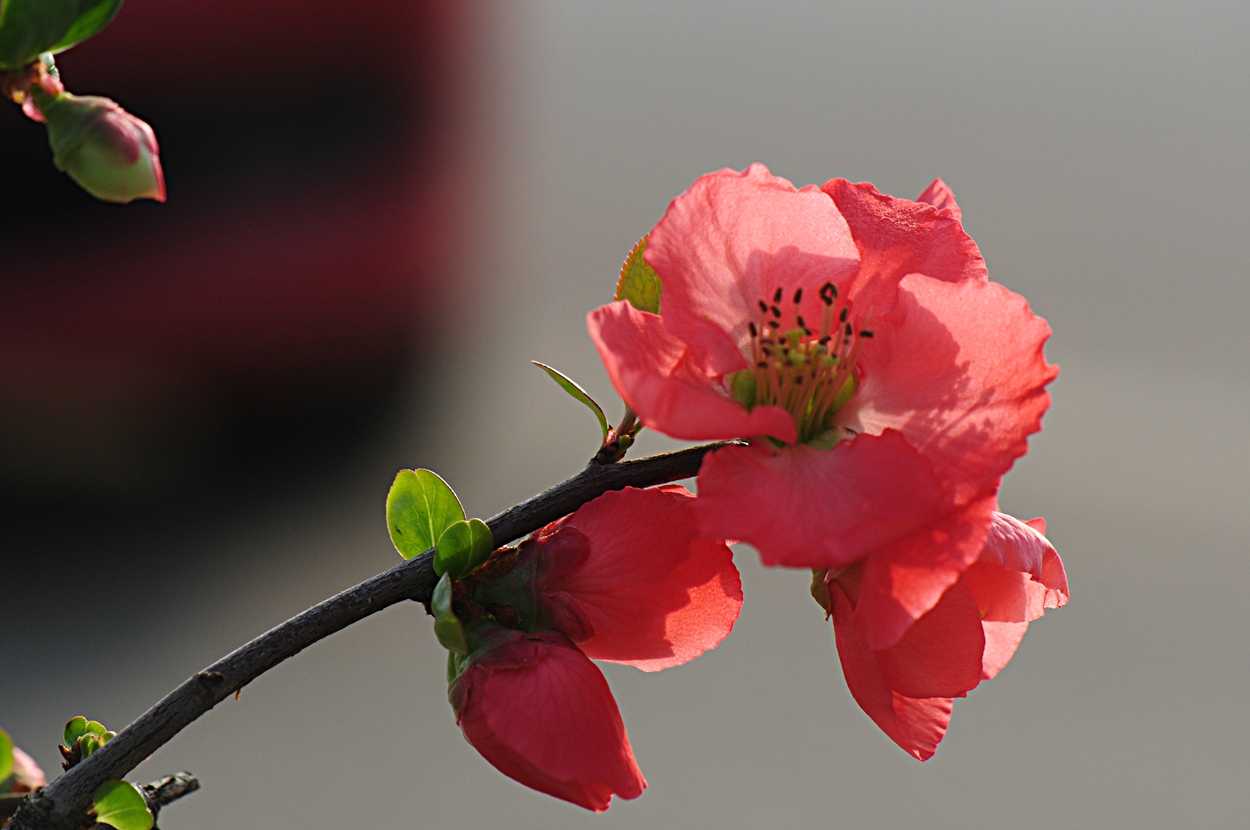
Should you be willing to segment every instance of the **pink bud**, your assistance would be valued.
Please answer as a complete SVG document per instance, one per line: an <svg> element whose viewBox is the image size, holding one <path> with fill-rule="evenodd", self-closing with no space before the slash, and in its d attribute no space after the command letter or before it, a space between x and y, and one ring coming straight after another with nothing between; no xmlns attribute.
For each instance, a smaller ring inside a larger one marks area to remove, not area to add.
<svg viewBox="0 0 1250 830"><path fill-rule="evenodd" d="M117 104L106 98L63 93L55 97L37 96L37 103L46 120L55 164L92 195L109 202L126 203L139 198L148 198L164 202L166 193L156 137L148 124L128 113Z"/></svg>
<svg viewBox="0 0 1250 830"><path fill-rule="evenodd" d="M42 770L34 760L19 748L13 747L13 775L10 787L10 791L17 794L30 792L45 785L47 781Z"/></svg>

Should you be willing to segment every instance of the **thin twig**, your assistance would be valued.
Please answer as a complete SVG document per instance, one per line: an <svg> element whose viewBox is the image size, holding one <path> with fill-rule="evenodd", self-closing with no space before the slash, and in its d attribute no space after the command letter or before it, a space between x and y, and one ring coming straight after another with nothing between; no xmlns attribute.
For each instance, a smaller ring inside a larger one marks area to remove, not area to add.
<svg viewBox="0 0 1250 830"><path fill-rule="evenodd" d="M435 581L430 550L418 557L372 577L296 615L188 678L113 738L104 747L30 797L14 815L11 830L72 830L80 826L93 792L106 780L120 779L213 706L281 662L331 634L405 599L428 602ZM723 445L711 444L616 464L591 463L578 475L494 516L488 522L497 545L514 541L569 513L599 495L628 486L646 487L694 476L705 454Z"/></svg>

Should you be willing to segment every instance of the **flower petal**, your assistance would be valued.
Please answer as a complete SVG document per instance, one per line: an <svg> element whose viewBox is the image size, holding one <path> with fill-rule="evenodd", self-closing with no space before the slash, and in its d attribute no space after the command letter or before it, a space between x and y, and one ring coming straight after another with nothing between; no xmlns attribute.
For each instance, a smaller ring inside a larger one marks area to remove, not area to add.
<svg viewBox="0 0 1250 830"><path fill-rule="evenodd" d="M860 267L848 290L861 315L867 312L866 324L874 324L873 315L887 311L893 304L899 282L909 273L923 273L940 280L955 282L970 280L981 282L987 279L986 265L976 244L964 230L958 216L930 205L882 194L871 183L854 183L835 178L821 187L831 196L849 226L860 253Z"/></svg>
<svg viewBox="0 0 1250 830"><path fill-rule="evenodd" d="M1057 368L1045 361L1042 348L1051 331L1046 321L1032 313L1025 299L996 283L976 281L953 283L914 273L901 281L896 308L876 325L877 335L862 353L860 364L865 374L861 387L842 415L845 425L872 434L896 428L930 461L943 489L950 490L957 501L967 501L992 488L1017 458L1027 452L1027 436L1037 431L1051 399L1044 387L1057 376Z"/></svg>
<svg viewBox="0 0 1250 830"><path fill-rule="evenodd" d="M958 582L943 594L937 604L909 626L900 640L889 648L878 652L880 665L887 681L893 690L908 697L962 697L982 680L982 660L986 645L986 638L973 596L965 586Z"/></svg>
<svg viewBox="0 0 1250 830"><path fill-rule="evenodd" d="M671 332L665 317L637 310L623 300L599 308L588 315L588 329L616 390L646 426L676 438L695 440L729 439L749 435L770 435L788 443L796 439L793 418L780 407L757 407L749 411L727 395L718 375L709 369L703 354ZM746 366L741 354L737 356L739 364L729 370Z"/></svg>
<svg viewBox="0 0 1250 830"><path fill-rule="evenodd" d="M586 655L594 659L628 664L649 672L682 664L717 646L730 633L742 606L741 582L730 551L721 540L699 538L694 513L694 496L681 486L646 489L627 488L598 497L546 531L538 540L539 570L538 589L545 602L558 605L557 618L576 619L583 633L572 638ZM590 544L585 557L565 557L563 562L543 556L543 548L565 528L581 532Z"/></svg>
<svg viewBox="0 0 1250 830"><path fill-rule="evenodd" d="M799 308L814 321L822 308L818 293L823 282L848 280L860 259L849 228L828 196L814 187L798 190L789 181L772 175L764 165L753 164L744 172L723 170L704 175L674 201L650 235L645 258L662 280L661 313L681 340L695 340L706 327L729 333L731 345L739 351L747 342L747 323L759 316L758 301L771 298L778 288L784 292L784 301L788 306L796 289L806 290ZM711 364L724 373L723 360L732 360L733 353L710 353Z"/></svg>
<svg viewBox="0 0 1250 830"><path fill-rule="evenodd" d="M930 204L937 208L949 211L954 218L962 222L962 212L956 200L952 189L940 178L935 178L917 198L917 202Z"/></svg>
<svg viewBox="0 0 1250 830"><path fill-rule="evenodd" d="M995 512L981 557L961 577L960 583L972 593L983 621L986 643L983 672L986 678L992 678L1008 663L1023 638L1029 622L1042 616L1046 608L1055 608L1067 603L1068 586L1062 563L1053 545L1032 525L1005 514ZM1031 520L1043 527L1045 521Z"/></svg>
<svg viewBox="0 0 1250 830"><path fill-rule="evenodd" d="M776 448L767 442L723 448L706 455L698 475L699 495L695 505L705 535L748 542L757 549L765 565L841 569L859 560L876 549L941 518L952 507L941 491L928 463L898 432L889 431L878 436L863 435L827 450L804 446Z"/></svg>
<svg viewBox="0 0 1250 830"><path fill-rule="evenodd" d="M991 494L955 508L906 536L874 550L865 562L857 600L857 615L864 618L865 637L870 647L880 650L889 648L899 641L913 624L934 607L979 555L984 545L995 504L995 496Z"/></svg>
<svg viewBox="0 0 1250 830"><path fill-rule="evenodd" d="M854 611L851 600L836 581L831 587L832 611L837 650L847 684L852 696L870 718L901 748L922 762L934 754L948 727L952 710L952 700L948 698L912 698L899 693L891 685L876 653L868 645L861 619Z"/></svg>
<svg viewBox="0 0 1250 830"><path fill-rule="evenodd" d="M450 696L466 739L498 770L526 786L597 812L607 810L612 794L627 799L638 797L648 785L636 763L617 705L600 670L561 635L508 632L503 640L474 658L453 685Z"/></svg>

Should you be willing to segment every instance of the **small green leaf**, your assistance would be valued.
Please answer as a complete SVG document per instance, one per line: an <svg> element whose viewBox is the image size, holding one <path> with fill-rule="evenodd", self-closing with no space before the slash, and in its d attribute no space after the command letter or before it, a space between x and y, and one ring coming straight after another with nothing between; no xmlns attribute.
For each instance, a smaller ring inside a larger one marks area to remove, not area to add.
<svg viewBox="0 0 1250 830"><path fill-rule="evenodd" d="M97 822L111 826L119 830L152 830L154 818L142 793L137 786L129 782L115 780L106 782L94 792L94 808Z"/></svg>
<svg viewBox="0 0 1250 830"><path fill-rule="evenodd" d="M122 0L3 0L0 4L0 69L18 69L32 62L42 53L63 51L87 39L102 30L114 17L122 4Z"/></svg>
<svg viewBox="0 0 1250 830"><path fill-rule="evenodd" d="M451 524L443 533L436 544L435 558L433 565L436 574L449 573L453 578L458 579L469 573L486 559L494 549L493 536L488 526L481 520L476 518Z"/></svg>
<svg viewBox="0 0 1250 830"><path fill-rule="evenodd" d="M88 719L82 715L76 715L67 722L64 731L64 745L68 748L72 748L79 737L87 733L87 729Z"/></svg>
<svg viewBox="0 0 1250 830"><path fill-rule="evenodd" d="M451 577L444 572L432 593L431 608L435 617L435 633L439 642L450 651L466 655L469 649L465 632L460 620L456 617L452 609L453 590Z"/></svg>
<svg viewBox="0 0 1250 830"><path fill-rule="evenodd" d="M606 440L609 429L608 421L605 414L600 406L581 386L558 370L546 364L536 361L530 361L536 366L541 369L569 395L587 407L594 414L600 425L602 436Z"/></svg>
<svg viewBox="0 0 1250 830"><path fill-rule="evenodd" d="M428 469L400 470L388 494L386 505L388 528L394 547L404 559L411 559L433 547L446 529L452 524L465 518L463 508L455 493L443 479Z"/></svg>
<svg viewBox="0 0 1250 830"><path fill-rule="evenodd" d="M13 768L13 744L9 735L2 729L0 729L0 783L2 783L12 774Z"/></svg>
<svg viewBox="0 0 1250 830"><path fill-rule="evenodd" d="M47 51L55 53L64 51L88 39L103 30L113 19L121 8L123 0L78 0L79 11L77 18L57 43L50 47Z"/></svg>
<svg viewBox="0 0 1250 830"><path fill-rule="evenodd" d="M628 300L636 309L659 314L662 284L657 273L645 261L643 257L648 243L648 236L644 236L636 244L623 263L616 288L615 300Z"/></svg>

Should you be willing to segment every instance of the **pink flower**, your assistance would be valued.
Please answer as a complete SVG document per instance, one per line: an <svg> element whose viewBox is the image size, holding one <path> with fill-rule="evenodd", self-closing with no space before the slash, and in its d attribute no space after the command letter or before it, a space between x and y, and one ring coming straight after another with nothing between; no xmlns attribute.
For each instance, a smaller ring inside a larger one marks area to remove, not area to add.
<svg viewBox="0 0 1250 830"><path fill-rule="evenodd" d="M493 560L469 582L473 600L498 621L524 630L469 627L474 650L451 690L451 699L466 738L494 766L520 783L595 811L607 810L611 795L634 799L646 787L607 683L589 658L628 664L649 672L685 663L719 644L731 631L743 603L740 578L725 543L700 537L691 494L679 486L609 492L539 531L511 554Z"/></svg>
<svg viewBox="0 0 1250 830"><path fill-rule="evenodd" d="M839 657L852 696L875 723L905 751L922 761L932 756L948 727L954 697L963 697L983 680L993 678L1013 656L1030 622L1041 617L1045 609L1062 607L1070 596L1065 570L1057 552L1044 535L1044 519L1025 522L995 511L988 536L978 558L942 596L939 602L911 625L901 639L888 648L874 648L869 635L873 621L859 605L863 568L858 565L825 582L823 602L832 615Z"/></svg>
<svg viewBox="0 0 1250 830"><path fill-rule="evenodd" d="M45 774L36 762L20 748L13 747L13 764L11 776L8 783L8 792L16 794L27 793L44 786L46 782Z"/></svg>
<svg viewBox="0 0 1250 830"><path fill-rule="evenodd" d="M751 542L766 564L840 570L864 561L859 603L874 622L865 632L874 648L890 647L935 603L983 548L1001 476L1022 453L1050 401L1044 387L1057 373L1041 354L1050 329L1019 296L989 279L978 248L962 227L954 197L941 181L929 186L923 203L883 195L870 185L836 180L800 189L757 164L742 173L725 169L702 177L674 202L649 236L645 258L662 283L660 314L639 311L621 300L591 312L588 327L616 389L647 426L682 439L751 438L751 445L725 448L708 455L699 474L698 513L705 534Z"/></svg>

